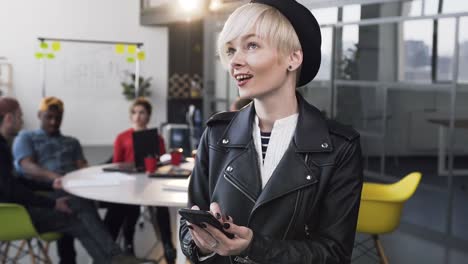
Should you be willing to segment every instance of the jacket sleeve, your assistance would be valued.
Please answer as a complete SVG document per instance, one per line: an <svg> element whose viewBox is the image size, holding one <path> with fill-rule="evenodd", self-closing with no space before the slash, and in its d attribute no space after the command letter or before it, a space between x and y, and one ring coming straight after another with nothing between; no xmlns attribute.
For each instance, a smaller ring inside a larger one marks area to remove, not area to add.
<svg viewBox="0 0 468 264"><path fill-rule="evenodd" d="M207 126L202 136L196 155L195 166L192 173L188 190L189 200L188 202L189 208L195 205L199 206L202 210L209 210L210 201L209 192L209 171L208 167L209 159L209 146L208 140L210 128ZM180 223L179 238L183 253L194 263L212 263L216 257L209 258L203 261L199 261L198 251L187 226L186 221L182 218Z"/></svg>
<svg viewBox="0 0 468 264"><path fill-rule="evenodd" d="M3 149L1 154L0 152L0 197L4 197L1 202L6 202L17 203L26 206L32 206L50 208L55 208L55 201L44 196L39 195L35 193L31 190L19 182L8 168L12 168L12 164L8 164L9 160L5 153Z"/></svg>
<svg viewBox="0 0 468 264"><path fill-rule="evenodd" d="M350 263L356 230L358 214L363 178L362 158L359 139L355 139L346 145L341 152L344 153L338 157L333 175L328 183L318 211L320 216L318 227L308 235L308 239L304 240L282 241L273 239L254 232L254 238L249 247L242 255L246 256L255 263L277 263L300 264L306 263L327 264L339 264Z"/></svg>

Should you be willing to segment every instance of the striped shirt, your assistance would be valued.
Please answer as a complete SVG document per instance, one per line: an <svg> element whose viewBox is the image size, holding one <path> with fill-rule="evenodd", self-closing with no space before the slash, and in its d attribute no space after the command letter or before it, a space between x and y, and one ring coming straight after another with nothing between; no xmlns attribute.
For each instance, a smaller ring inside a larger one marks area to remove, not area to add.
<svg viewBox="0 0 468 264"><path fill-rule="evenodd" d="M266 152L267 152L268 144L270 140L271 134L271 132L260 132L261 134L261 139L262 153L263 161L265 160Z"/></svg>
<svg viewBox="0 0 468 264"><path fill-rule="evenodd" d="M262 189L263 189L271 177L273 172L279 163L290 144L296 128L298 117L297 113L275 121L273 128L269 136L265 135L260 131L258 116L255 116L255 121L253 125L252 135L257 153L262 181Z"/></svg>

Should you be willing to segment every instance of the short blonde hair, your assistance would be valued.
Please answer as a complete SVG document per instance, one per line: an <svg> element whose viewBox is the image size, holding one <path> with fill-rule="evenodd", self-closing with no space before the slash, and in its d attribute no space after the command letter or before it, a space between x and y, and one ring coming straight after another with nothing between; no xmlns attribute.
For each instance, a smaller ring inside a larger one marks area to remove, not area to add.
<svg viewBox="0 0 468 264"><path fill-rule="evenodd" d="M219 36L217 44L218 53L223 65L227 66L229 60L227 54L226 47L227 43L240 36L246 34L255 27L255 32L258 37L267 41L277 49L277 51L286 56L297 50L302 50L298 37L293 27L287 18L279 11L275 8L268 5L256 3L248 3L238 8L230 15L223 28Z"/></svg>

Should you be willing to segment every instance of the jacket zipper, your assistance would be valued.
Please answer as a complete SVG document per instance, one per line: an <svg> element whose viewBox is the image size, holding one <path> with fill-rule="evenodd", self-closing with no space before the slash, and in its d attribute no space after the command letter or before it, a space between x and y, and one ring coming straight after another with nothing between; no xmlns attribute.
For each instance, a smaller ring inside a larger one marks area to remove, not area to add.
<svg viewBox="0 0 468 264"><path fill-rule="evenodd" d="M297 216L296 217L297 208L298 210L298 205L301 199L301 196L302 192L303 191L299 190L297 196L294 208L293 215L290 222L289 223L286 232L284 233L283 240L285 240L287 235L289 232L289 231L293 225Z"/></svg>
<svg viewBox="0 0 468 264"><path fill-rule="evenodd" d="M241 187L234 183L234 181L228 178L229 177L225 174L223 174L223 177L233 186L237 189L243 194L250 200L255 204L255 199L241 188Z"/></svg>

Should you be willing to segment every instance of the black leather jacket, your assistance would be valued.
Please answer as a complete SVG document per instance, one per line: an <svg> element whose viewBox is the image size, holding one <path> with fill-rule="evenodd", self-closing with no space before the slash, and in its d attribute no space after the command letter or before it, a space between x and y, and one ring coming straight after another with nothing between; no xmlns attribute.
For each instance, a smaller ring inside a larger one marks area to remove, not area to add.
<svg viewBox="0 0 468 264"><path fill-rule="evenodd" d="M224 257L216 255L202 262L219 264L236 263L289 264L349 263L352 253L358 214L363 177L362 161L359 134L352 129L331 121L325 120L319 110L309 104L298 94L299 115L296 129L292 142L263 190L262 187L257 155L252 136L252 126L254 122L255 110L252 104L238 112L226 112L215 115L208 122L197 153L196 163L189 186L189 206L197 205L203 210L209 210L210 202L218 202L226 215L232 216L236 224L249 227L253 230L254 236L249 248L239 256ZM179 235L183 251L194 263L199 263L196 248L183 218Z"/></svg>

